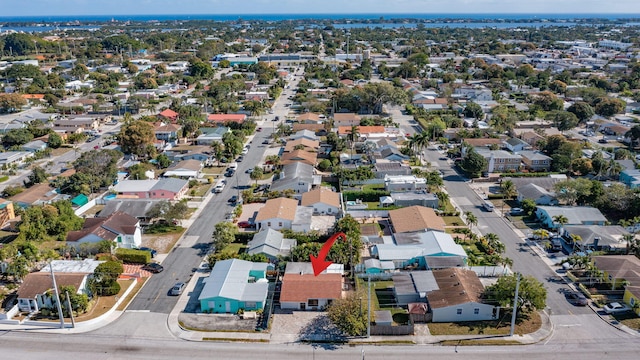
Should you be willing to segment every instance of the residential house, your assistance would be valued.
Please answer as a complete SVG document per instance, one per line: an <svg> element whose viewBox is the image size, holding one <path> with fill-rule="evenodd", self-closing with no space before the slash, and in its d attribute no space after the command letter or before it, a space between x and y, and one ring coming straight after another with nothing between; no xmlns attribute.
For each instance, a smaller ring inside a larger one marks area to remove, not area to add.
<svg viewBox="0 0 640 360"><path fill-rule="evenodd" d="M298 205L298 201L294 199L283 198L268 199L265 204L258 212L256 216L255 221L258 230L269 228L277 230L284 229L291 229L294 221Z"/></svg>
<svg viewBox="0 0 640 360"><path fill-rule="evenodd" d="M364 261L365 273L369 274L390 273L395 271L395 266L393 261L381 261L375 258L369 258Z"/></svg>
<svg viewBox="0 0 640 360"><path fill-rule="evenodd" d="M483 170L491 173L496 172L517 171L521 168L522 158L519 154L513 154L503 150L491 150L480 148L476 148L477 153L484 157L487 161L487 167Z"/></svg>
<svg viewBox="0 0 640 360"><path fill-rule="evenodd" d="M364 140L372 138L378 138L395 137L395 134L387 133L384 126L357 126L358 139L354 139L357 141ZM342 137L346 137L350 135L353 128L352 126L338 126L338 135Z"/></svg>
<svg viewBox="0 0 640 360"><path fill-rule="evenodd" d="M173 124L171 123L167 124L163 123L155 123L154 126L154 133L157 140L161 140L167 142L173 142L179 138L179 131L181 130L181 126L177 124Z"/></svg>
<svg viewBox="0 0 640 360"><path fill-rule="evenodd" d="M206 145L180 145L172 147L170 150L164 152L167 156L167 157L173 161L196 160L201 162L205 162L210 161L213 159L211 147Z"/></svg>
<svg viewBox="0 0 640 360"><path fill-rule="evenodd" d="M100 120L93 118L84 117L82 118L76 118L67 120L63 118L61 119L54 120L53 125L54 128L62 128L70 130L76 130L81 129L85 131L90 130L98 130L100 126Z"/></svg>
<svg viewBox="0 0 640 360"><path fill-rule="evenodd" d="M407 161L411 158L404 154L395 146L384 146L374 150L373 155L376 162L381 160L399 162L403 162Z"/></svg>
<svg viewBox="0 0 640 360"><path fill-rule="evenodd" d="M202 162L197 160L183 160L173 164L164 172L163 177L176 177L192 179L196 179L200 177L203 166Z"/></svg>
<svg viewBox="0 0 640 360"><path fill-rule="evenodd" d="M522 162L527 170L538 172L545 172L550 171L552 160L552 158L541 153L536 151L525 150L517 153L521 156Z"/></svg>
<svg viewBox="0 0 640 360"><path fill-rule="evenodd" d="M0 167L8 167L13 166L20 167L25 164L27 158L33 157L33 153L26 151L8 151L6 152L0 152Z"/></svg>
<svg viewBox="0 0 640 360"><path fill-rule="evenodd" d="M500 307L482 303L482 296L484 287L474 271L458 268L450 268L448 269L434 270L433 275L439 289L430 292L426 295L428 303L432 313L432 322L450 322L494 320L498 319Z"/></svg>
<svg viewBox="0 0 640 360"><path fill-rule="evenodd" d="M324 115L319 114L310 112L297 116L296 120L300 123L307 124L320 124L324 122Z"/></svg>
<svg viewBox="0 0 640 360"><path fill-rule="evenodd" d="M300 130L289 136L290 141L291 140L298 140L302 138L313 141L317 141L320 139L319 138L314 131L308 130Z"/></svg>
<svg viewBox="0 0 640 360"><path fill-rule="evenodd" d="M426 297L428 293L439 289L432 271L413 271L394 273L392 277L393 285L393 292L398 306L409 306L409 304L418 303L426 303Z"/></svg>
<svg viewBox="0 0 640 360"><path fill-rule="evenodd" d="M433 269L465 266L467 259L467 255L463 247L455 242L450 234L438 231L422 231L424 232L401 233L394 233L395 244L376 244L371 251L372 256L376 257L381 261L392 261L397 269L403 269L407 268L418 269Z"/></svg>
<svg viewBox="0 0 640 360"><path fill-rule="evenodd" d="M553 217L560 215L566 217L567 221L565 225L604 225L607 221L606 219L598 209L586 206L565 206L561 207L555 206L538 206L535 214L545 227L550 228L557 228L561 226L553 221Z"/></svg>
<svg viewBox="0 0 640 360"><path fill-rule="evenodd" d="M540 142L544 140L545 138L544 136L540 135L535 132L531 131L524 131L519 134L518 137L524 141L532 147L536 148Z"/></svg>
<svg viewBox="0 0 640 360"><path fill-rule="evenodd" d="M41 140L34 140L29 142L22 145L21 148L24 151L31 152L29 153L34 153L45 150L47 147L47 143Z"/></svg>
<svg viewBox="0 0 640 360"><path fill-rule="evenodd" d="M218 142L222 143L222 139L225 134L231 132L230 128L222 126L218 127L210 128L200 128L201 133L196 139L196 145L212 145L213 142Z"/></svg>
<svg viewBox="0 0 640 360"><path fill-rule="evenodd" d="M74 286L78 294L84 294L92 296L88 286L90 278L98 265L104 262L90 259L83 260L54 260L45 266L41 271L28 274L24 279L18 290L18 307L20 311L27 312L36 312L44 308L52 308L56 305L53 295L53 286L51 274L51 266L54 269L57 287L68 286Z"/></svg>
<svg viewBox="0 0 640 360"><path fill-rule="evenodd" d="M625 251L627 247L627 243L623 239L624 236L630 234L626 229L618 225L564 225L562 229L562 235L569 243L573 245L573 249L582 251L591 250L599 251L620 252ZM577 236L578 241L574 242L572 235Z"/></svg>
<svg viewBox="0 0 640 360"><path fill-rule="evenodd" d="M311 207L314 214L329 215L339 215L342 209L340 197L340 194L335 192L330 189L323 187L318 187L313 190L302 194L301 205L307 207Z"/></svg>
<svg viewBox="0 0 640 360"><path fill-rule="evenodd" d="M387 175L394 176L406 176L411 174L411 168L410 166L399 161L393 161L382 159L377 159L373 165L374 167L373 171L377 179L384 179Z"/></svg>
<svg viewBox="0 0 640 360"><path fill-rule="evenodd" d="M418 191L426 191L428 188L426 181L426 179L418 177L414 175L387 175L384 179L385 190L387 191L394 192L409 191L413 192Z"/></svg>
<svg viewBox="0 0 640 360"><path fill-rule="evenodd" d="M266 302L269 284L266 278L267 263L257 263L236 259L217 261L210 274L204 281L204 286L198 298L202 312L217 313L236 313L240 310L249 311L262 310Z"/></svg>
<svg viewBox="0 0 640 360"><path fill-rule="evenodd" d="M320 142L316 140L311 140L304 138L299 138L299 139L287 141L287 142L284 148L284 153L288 153L292 152L296 150L303 150L309 152L318 152L320 146Z"/></svg>
<svg viewBox="0 0 640 360"><path fill-rule="evenodd" d="M86 218L82 229L68 232L67 237L67 244L76 247L83 243L97 243L104 240L114 241L117 247L128 248L137 248L141 246L142 236L140 221L136 218L124 213L116 212L105 218Z"/></svg>
<svg viewBox="0 0 640 360"><path fill-rule="evenodd" d="M179 115L178 113L170 109L166 109L161 112L158 115L159 118L164 119L171 122L171 123L175 123L178 121Z"/></svg>
<svg viewBox="0 0 640 360"><path fill-rule="evenodd" d="M207 118L208 121L214 123L219 124L232 123L230 122L237 123L244 123L247 119L247 114L210 114Z"/></svg>
<svg viewBox="0 0 640 360"><path fill-rule="evenodd" d="M300 162L308 165L315 166L317 159L317 153L304 151L305 150L294 150L283 154L281 158L281 163L284 165L290 164L296 162Z"/></svg>
<svg viewBox="0 0 640 360"><path fill-rule="evenodd" d="M488 147L486 148L493 146L501 147L503 146L503 142L504 140L500 138L464 138L466 139L462 139L462 143L470 146L475 148L482 147Z"/></svg>
<svg viewBox="0 0 640 360"><path fill-rule="evenodd" d="M444 110L448 108L448 100L445 98L425 98L421 97L417 98L415 96L412 101L412 105L416 107L425 109L426 110Z"/></svg>
<svg viewBox="0 0 640 360"><path fill-rule="evenodd" d="M631 189L635 189L640 187L640 169L630 168L632 169L626 169L620 172L619 177L619 181L623 183Z"/></svg>
<svg viewBox="0 0 640 360"><path fill-rule="evenodd" d="M504 147L505 147L509 150L514 153L523 151L531 148L531 147L528 143L521 139L517 138L511 138L503 142Z"/></svg>
<svg viewBox="0 0 640 360"><path fill-rule="evenodd" d="M29 206L33 206L52 203L61 200L66 200L71 198L69 195L61 194L47 183L41 183L26 189L20 193L13 196L10 199L14 204L20 207L25 208Z"/></svg>
<svg viewBox="0 0 640 360"><path fill-rule="evenodd" d="M283 191L289 189L296 193L295 198L300 198L302 194L311 190L314 185L319 185L321 182L321 178L319 175L315 175L313 166L300 162L293 162L283 166L278 179L273 181L270 187L270 191Z"/></svg>
<svg viewBox="0 0 640 360"><path fill-rule="evenodd" d="M624 292L623 299L624 303L628 304L637 315L640 315L640 306L637 305L640 304L640 286L635 286L627 285Z"/></svg>
<svg viewBox="0 0 640 360"><path fill-rule="evenodd" d="M15 211L14 207L13 202L8 200L2 199L0 199L0 228L4 228L4 227L7 223L8 222L14 219L15 219Z"/></svg>
<svg viewBox="0 0 640 360"><path fill-rule="evenodd" d="M189 181L178 178L162 178L157 180L122 180L112 188L116 192L117 196L123 198L156 199L181 200L189 188Z"/></svg>
<svg viewBox="0 0 640 360"><path fill-rule="evenodd" d="M140 220L141 225L149 224L152 218L148 216L149 210L161 201L165 201L162 199L112 199L106 201L104 207L96 217L100 217L105 218L117 212L124 213Z"/></svg>
<svg viewBox="0 0 640 360"><path fill-rule="evenodd" d="M360 126L361 117L354 113L334 113L333 116L334 121L333 126L337 128L341 126L345 126L349 127L354 126Z"/></svg>
<svg viewBox="0 0 640 360"><path fill-rule="evenodd" d="M280 304L282 309L295 310L321 310L332 304L336 300L341 299L342 295L342 273L329 272L327 269L317 276L314 275L313 269L311 263L302 263L288 262L283 278L280 299Z"/></svg>
<svg viewBox="0 0 640 360"><path fill-rule="evenodd" d="M280 259L278 258L289 256L291 249L297 245L297 241L294 239L290 239L284 238L284 235L279 231L267 228L258 232L253 236L252 240L247 243L247 254L251 255L258 254L264 254L272 263Z"/></svg>
<svg viewBox="0 0 640 360"><path fill-rule="evenodd" d="M492 90L482 86L462 86L454 89L454 93L451 95L455 98L460 98L476 102L481 101L489 101L493 100Z"/></svg>
<svg viewBox="0 0 640 360"><path fill-rule="evenodd" d="M298 123L294 123L292 127L292 131L295 133L306 130L309 131L315 135L321 136L325 136L327 133L326 129L324 124L314 124ZM1 133L1 128L0 131Z"/></svg>
<svg viewBox="0 0 640 360"><path fill-rule="evenodd" d="M389 211L389 218L394 233L415 232L428 230L445 231L445 224L441 217L437 216L433 209L428 208L421 206L412 206L404 208Z"/></svg>
<svg viewBox="0 0 640 360"><path fill-rule="evenodd" d="M558 201L556 197L555 192L548 190L540 186L533 183L522 185L517 187L517 200L521 203L526 199L532 200L538 205L558 205Z"/></svg>
<svg viewBox="0 0 640 360"><path fill-rule="evenodd" d="M312 230L316 230L319 231L324 230L319 227L317 228L312 228L313 222L313 208L309 207L302 206L298 206L296 209L293 222L290 229L296 232L306 233Z"/></svg>
<svg viewBox="0 0 640 360"><path fill-rule="evenodd" d="M405 191L401 192L390 192L391 204L396 206L403 207L416 206L416 205L434 209L437 209L439 204L439 200L437 196L433 193L426 191Z"/></svg>
<svg viewBox="0 0 640 360"><path fill-rule="evenodd" d="M640 286L640 260L634 255L601 255L601 256L592 256L593 263L596 268L602 272L602 277L600 278L610 284L612 289L615 289L624 286Z"/></svg>

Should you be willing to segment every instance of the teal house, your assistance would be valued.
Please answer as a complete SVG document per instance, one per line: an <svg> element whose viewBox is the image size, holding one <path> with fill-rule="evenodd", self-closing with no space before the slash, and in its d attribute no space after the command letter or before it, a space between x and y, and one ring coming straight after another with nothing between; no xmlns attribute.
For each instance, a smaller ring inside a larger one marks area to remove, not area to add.
<svg viewBox="0 0 640 360"><path fill-rule="evenodd" d="M223 313L236 313L240 310L253 311L264 308L268 291L268 284L266 277L267 263L257 263L236 259L230 259L217 262L205 282L203 289L198 299L200 303L202 312Z"/></svg>

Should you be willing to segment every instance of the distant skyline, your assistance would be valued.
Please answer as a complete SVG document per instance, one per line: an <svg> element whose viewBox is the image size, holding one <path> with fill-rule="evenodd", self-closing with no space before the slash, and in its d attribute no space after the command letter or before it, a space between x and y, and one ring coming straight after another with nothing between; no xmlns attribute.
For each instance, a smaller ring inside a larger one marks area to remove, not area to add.
<svg viewBox="0 0 640 360"><path fill-rule="evenodd" d="M240 2L225 0L1 0L2 8L0 17L25 16L124 15L169 15L214 14L318 14L393 14L397 13L418 14L521 14L636 14L640 13L640 1L636 0L517 0L341 0L247 0Z"/></svg>

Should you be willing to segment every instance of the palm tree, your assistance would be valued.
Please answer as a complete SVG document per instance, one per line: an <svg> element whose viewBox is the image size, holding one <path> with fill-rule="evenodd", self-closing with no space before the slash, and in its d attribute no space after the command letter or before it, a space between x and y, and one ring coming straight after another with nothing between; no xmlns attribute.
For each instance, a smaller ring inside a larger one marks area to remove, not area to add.
<svg viewBox="0 0 640 360"><path fill-rule="evenodd" d="M468 211L464 213L464 214L467 220L469 227L472 228L472 226L477 225L478 221L477 217L472 213L473 212Z"/></svg>
<svg viewBox="0 0 640 360"><path fill-rule="evenodd" d="M351 147L351 157L353 157L354 149L356 141L359 139L360 135L359 130L359 126L355 125L353 125L350 130L350 131L347 136L349 141L350 141Z"/></svg>
<svg viewBox="0 0 640 360"><path fill-rule="evenodd" d="M275 168L279 167L281 163L281 158L277 155L270 155L265 158L266 162L270 164Z"/></svg>
<svg viewBox="0 0 640 360"><path fill-rule="evenodd" d="M561 227L568 222L568 218L566 216L559 214L561 215L557 215L553 216L553 223L557 225L560 225L556 227Z"/></svg>
<svg viewBox="0 0 640 360"><path fill-rule="evenodd" d="M212 151L217 160L218 166L219 168L222 155L223 157L224 151L224 147L222 143L218 141L215 141L211 143Z"/></svg>
<svg viewBox="0 0 640 360"><path fill-rule="evenodd" d="M543 229L538 229L533 231L533 234L537 236L542 240L545 240L549 238L549 233L547 230Z"/></svg>
<svg viewBox="0 0 640 360"><path fill-rule="evenodd" d="M502 202L502 212L504 215L504 206L506 198L511 199L517 195L517 193L515 185L512 180L506 180L501 183L501 191L503 195Z"/></svg>
<svg viewBox="0 0 640 360"><path fill-rule="evenodd" d="M631 245L635 238L635 234L624 234L622 237L622 238L626 243L626 247L625 254L629 254L631 249Z"/></svg>
<svg viewBox="0 0 640 360"><path fill-rule="evenodd" d="M575 234L571 234L570 237L570 238L572 245L573 250L575 251L576 246L578 243L582 241L582 239L580 235Z"/></svg>
<svg viewBox="0 0 640 360"><path fill-rule="evenodd" d="M421 132L423 133L419 133L414 136L415 142L416 152L418 153L418 157L421 162L422 162L422 151L428 146L429 142L429 137L427 133L425 132Z"/></svg>

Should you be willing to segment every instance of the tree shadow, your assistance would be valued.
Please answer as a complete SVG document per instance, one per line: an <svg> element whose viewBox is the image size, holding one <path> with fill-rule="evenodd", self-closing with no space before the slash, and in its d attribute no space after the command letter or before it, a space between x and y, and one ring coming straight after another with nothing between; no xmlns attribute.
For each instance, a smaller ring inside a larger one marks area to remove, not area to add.
<svg viewBox="0 0 640 360"><path fill-rule="evenodd" d="M298 341L311 343L313 347L321 348L327 350L335 350L339 349L341 344L347 342L347 338L331 321L326 314L322 314L306 324L306 326L302 328L298 334Z"/></svg>

